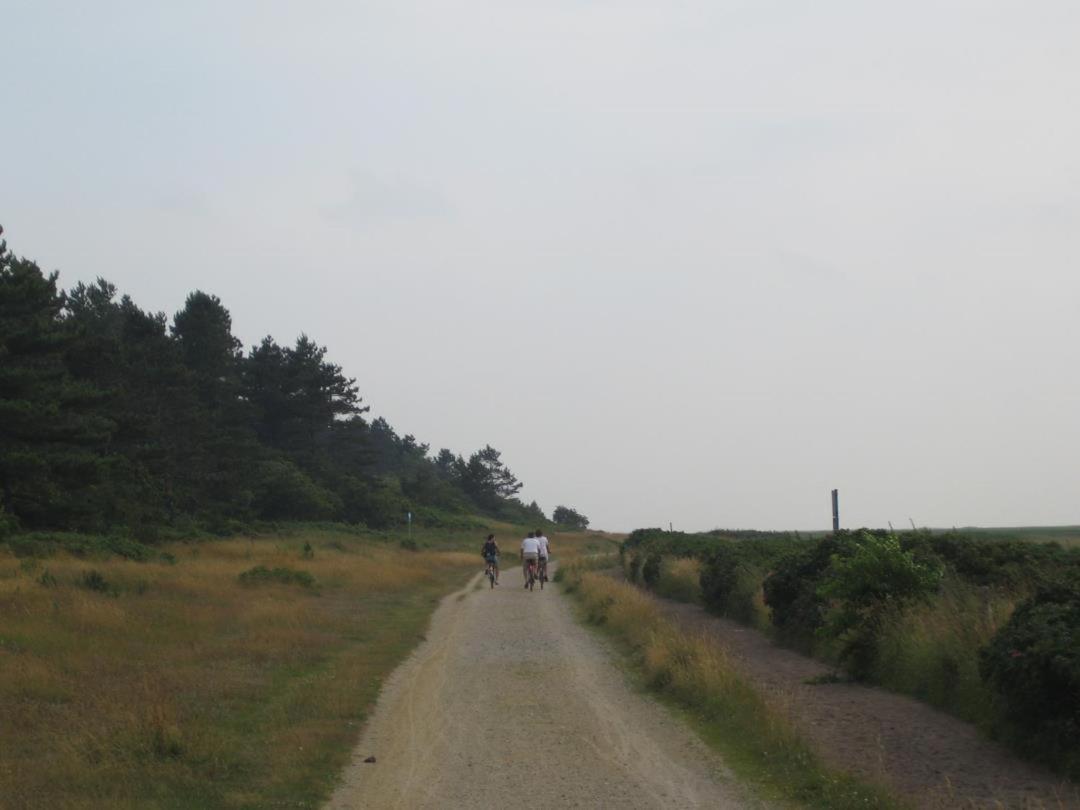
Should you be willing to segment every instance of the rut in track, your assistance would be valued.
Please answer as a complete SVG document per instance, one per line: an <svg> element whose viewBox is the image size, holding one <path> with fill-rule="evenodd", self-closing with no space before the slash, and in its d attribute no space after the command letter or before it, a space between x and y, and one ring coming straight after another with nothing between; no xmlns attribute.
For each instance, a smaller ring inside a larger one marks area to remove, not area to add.
<svg viewBox="0 0 1080 810"><path fill-rule="evenodd" d="M520 571L503 573L503 584L492 591L477 578L465 590L446 598L435 613L427 638L388 681L352 762L328 805L332 810L506 807L553 808L738 808L763 806L734 781L716 754L662 707L631 689L606 644L574 621L567 600L554 585L531 593L521 587ZM374 765L362 760L375 755Z"/></svg>

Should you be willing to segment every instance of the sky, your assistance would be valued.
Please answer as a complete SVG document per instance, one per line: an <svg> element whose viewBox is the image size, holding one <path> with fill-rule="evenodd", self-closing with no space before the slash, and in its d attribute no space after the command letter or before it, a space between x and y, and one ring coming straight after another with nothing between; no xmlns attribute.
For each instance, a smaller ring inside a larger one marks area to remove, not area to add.
<svg viewBox="0 0 1080 810"><path fill-rule="evenodd" d="M829 490L838 487L845 526L1080 525L1080 8L1074 0L914 0L904 3L768 0L356 2L67 2L0 0L0 221L11 249L59 272L63 287L105 276L147 310L175 312L194 288L220 295L244 344L309 334L356 380L371 413L433 445L466 454L490 442L543 508L575 506L598 527L819 529L830 525Z"/></svg>

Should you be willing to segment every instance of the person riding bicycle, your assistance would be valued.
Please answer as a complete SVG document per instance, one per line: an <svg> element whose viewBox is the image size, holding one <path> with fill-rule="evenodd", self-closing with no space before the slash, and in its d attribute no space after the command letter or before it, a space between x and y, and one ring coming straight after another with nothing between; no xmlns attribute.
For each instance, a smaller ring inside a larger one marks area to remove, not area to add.
<svg viewBox="0 0 1080 810"><path fill-rule="evenodd" d="M495 584L498 584L499 572L499 566L498 562L499 554L499 548L497 543L494 538L494 534L489 534L482 548L482 555L488 565L491 566L494 572Z"/></svg>
<svg viewBox="0 0 1080 810"><path fill-rule="evenodd" d="M529 587L529 566L538 564L540 546L539 542L531 531L522 541L520 553L523 567L523 575L525 579L525 587Z"/></svg>
<svg viewBox="0 0 1080 810"><path fill-rule="evenodd" d="M542 580L546 580L547 576L547 568L549 557L549 539L538 529L533 533L539 545L538 560L538 575Z"/></svg>

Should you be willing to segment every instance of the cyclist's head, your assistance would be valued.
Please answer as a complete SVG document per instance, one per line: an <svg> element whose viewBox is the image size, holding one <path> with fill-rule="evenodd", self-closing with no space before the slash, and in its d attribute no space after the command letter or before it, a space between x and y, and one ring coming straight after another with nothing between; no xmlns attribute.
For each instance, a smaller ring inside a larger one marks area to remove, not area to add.
<svg viewBox="0 0 1080 810"><path fill-rule="evenodd" d="M540 529L536 529L538 530L535 530L534 535L537 537L541 537L542 533Z"/></svg>
<svg viewBox="0 0 1080 810"><path fill-rule="evenodd" d="M535 536L534 535L532 532L529 532L527 535L527 537L531 538Z"/></svg>
<svg viewBox="0 0 1080 810"><path fill-rule="evenodd" d="M494 539L494 534L490 534L487 536L487 540L490 541Z"/></svg>

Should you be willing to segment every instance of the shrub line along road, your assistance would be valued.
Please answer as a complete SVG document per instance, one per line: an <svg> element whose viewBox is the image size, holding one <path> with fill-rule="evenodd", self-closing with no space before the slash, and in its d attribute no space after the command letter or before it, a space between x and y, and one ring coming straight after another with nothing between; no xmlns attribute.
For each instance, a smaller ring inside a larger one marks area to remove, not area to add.
<svg viewBox="0 0 1080 810"><path fill-rule="evenodd" d="M718 756L666 710L631 687L605 642L579 625L556 585L530 593L522 588L520 571L510 566L497 589L477 588L479 574L465 589L442 600L425 641L389 679L341 784L327 805L333 810L507 807L554 808L738 808L763 806L733 779Z"/></svg>

